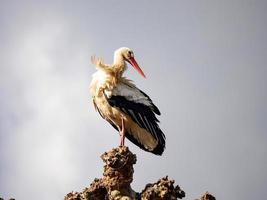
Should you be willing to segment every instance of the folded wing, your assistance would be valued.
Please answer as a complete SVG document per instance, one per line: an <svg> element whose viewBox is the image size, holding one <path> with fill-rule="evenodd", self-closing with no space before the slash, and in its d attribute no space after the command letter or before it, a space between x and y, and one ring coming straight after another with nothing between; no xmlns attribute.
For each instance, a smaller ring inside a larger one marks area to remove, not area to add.
<svg viewBox="0 0 267 200"><path fill-rule="evenodd" d="M155 106L150 98L145 93L134 86L121 82L110 92L104 90L104 95L111 106L120 109L124 113L131 117L134 122L138 124L138 126L144 129L157 141L157 145L152 151L153 153L161 155L163 153L165 146L165 136L159 127L158 123L159 121L155 114L160 115L159 109ZM126 134L126 137L141 148L148 151L143 145L145 141L138 141L141 140L136 138L138 137L134 137L135 133Z"/></svg>

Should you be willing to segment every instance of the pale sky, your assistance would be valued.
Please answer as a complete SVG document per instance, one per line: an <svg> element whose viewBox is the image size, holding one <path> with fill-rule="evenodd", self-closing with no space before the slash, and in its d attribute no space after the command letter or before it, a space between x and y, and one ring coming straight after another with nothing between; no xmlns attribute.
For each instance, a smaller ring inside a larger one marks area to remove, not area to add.
<svg viewBox="0 0 267 200"><path fill-rule="evenodd" d="M166 136L166 149L163 156L157 156L143 151L126 140L126 143L138 159L135 168L133 189L140 192L148 182L154 182L166 175L175 180L186 193L186 200L194 199L207 190L219 199L236 200L264 199L267 195L267 89L267 1L177 1L129 1L125 0L95 1L51 1L1 0L0 5L0 181L0 196L7 198L13 197L19 200L55 200L62 199L68 192L79 191L88 186L94 178L102 176L102 162L99 156L104 152L118 145L119 137L115 130L94 111L88 89L95 68L89 62L91 55L101 56L108 63L112 62L114 50L122 46L126 46L132 49L139 64L147 76L145 80L130 67L125 75L134 81L138 87L148 94L161 111L160 125Z"/></svg>

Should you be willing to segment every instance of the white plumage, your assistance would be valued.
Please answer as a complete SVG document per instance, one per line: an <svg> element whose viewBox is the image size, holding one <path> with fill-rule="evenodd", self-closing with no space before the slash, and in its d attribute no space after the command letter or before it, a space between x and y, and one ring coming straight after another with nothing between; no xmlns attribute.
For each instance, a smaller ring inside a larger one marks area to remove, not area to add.
<svg viewBox="0 0 267 200"><path fill-rule="evenodd" d="M124 145L124 140L125 136L135 144L144 150L158 155L162 154L165 148L165 136L158 125L158 120L155 114L160 115L160 111L158 109L153 103L149 96L139 89L130 81L122 76L122 75L126 68L126 64L125 61L129 62L138 72L141 76L146 77L138 65L134 58L133 52L128 48L123 47L115 51L114 56L114 63L111 65L104 64L103 61L92 57L92 63L96 65L97 72L93 74L93 78L90 87L90 92L92 96L94 105L101 117L108 121L113 127L119 131L120 136L120 145Z"/></svg>

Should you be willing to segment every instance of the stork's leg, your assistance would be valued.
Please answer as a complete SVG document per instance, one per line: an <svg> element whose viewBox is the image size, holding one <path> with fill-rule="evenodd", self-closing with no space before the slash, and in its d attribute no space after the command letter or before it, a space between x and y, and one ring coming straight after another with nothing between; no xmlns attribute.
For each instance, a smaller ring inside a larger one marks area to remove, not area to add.
<svg viewBox="0 0 267 200"><path fill-rule="evenodd" d="M124 120L122 116L121 121L122 125L121 126L119 134L120 134L120 146L124 146L125 136L125 131Z"/></svg>

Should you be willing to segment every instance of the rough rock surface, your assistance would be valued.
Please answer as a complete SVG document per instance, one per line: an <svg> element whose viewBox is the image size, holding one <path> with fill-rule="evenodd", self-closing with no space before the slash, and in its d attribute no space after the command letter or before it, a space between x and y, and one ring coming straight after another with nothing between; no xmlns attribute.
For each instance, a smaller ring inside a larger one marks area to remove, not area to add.
<svg viewBox="0 0 267 200"><path fill-rule="evenodd" d="M103 177L99 179L95 179L88 188L86 188L80 193L76 192L72 192L66 195L64 199L67 200L172 200L181 199L185 196L185 192L177 185L175 186L173 180L169 180L167 176L160 179L155 183L151 184L147 184L142 192L138 193L133 190L130 185L133 180L133 175L134 171L133 166L136 162L136 155L130 152L128 147L119 147L112 149L112 150L101 155L101 159L103 160L104 164L104 168ZM208 193L205 193L206 197L198 200L213 200L216 198L209 198Z"/></svg>
<svg viewBox="0 0 267 200"><path fill-rule="evenodd" d="M172 180L168 180L168 176L161 178L159 181L153 184L147 184L145 188L141 193L141 199L144 200L174 200L178 198L181 199L184 197L185 197L185 192L182 190L181 190L179 186L174 186L174 181Z"/></svg>
<svg viewBox="0 0 267 200"><path fill-rule="evenodd" d="M207 192L199 199L196 200L216 200L216 198Z"/></svg>
<svg viewBox="0 0 267 200"><path fill-rule="evenodd" d="M140 199L139 194L132 190L130 185L133 180L133 174L134 170L132 165L136 163L136 155L132 154L127 147L119 147L112 149L112 150L101 155L101 157L104 163L104 168L103 177L99 179L95 179L91 184L89 188L85 188L83 192L79 193L69 193L65 198L65 200L97 200L102 200L106 199L111 200L123 200Z"/></svg>

